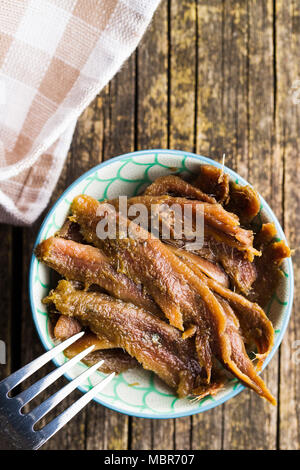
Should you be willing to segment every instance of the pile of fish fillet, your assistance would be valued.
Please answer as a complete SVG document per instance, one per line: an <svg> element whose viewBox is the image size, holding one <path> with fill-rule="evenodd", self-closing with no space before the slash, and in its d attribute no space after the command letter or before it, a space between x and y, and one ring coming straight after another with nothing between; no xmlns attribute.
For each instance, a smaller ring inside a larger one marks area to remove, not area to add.
<svg viewBox="0 0 300 470"><path fill-rule="evenodd" d="M188 182L174 174L158 178L140 195L127 200L128 208L134 204L144 204L149 210L154 204L165 207L190 205L193 215L200 206L204 220L204 245L194 248L183 237L179 239L174 236L174 220L162 218L160 226L169 223L169 238L150 235L146 227L139 227L133 238L123 236L118 228L120 223L129 225L132 221L119 212L118 200L109 201L116 209L116 237L101 239L97 236L97 225L101 219L98 208L105 202L100 202L87 195L78 195L73 201L70 215L55 236L43 241L35 250L37 258L58 273L56 286L43 301L47 306L53 322L53 336L61 341L84 329L84 336L64 352L70 358L92 344L95 348L84 361L90 365L104 358L103 372L119 372L138 367L155 372L180 397L203 397L216 394L233 376L273 404L277 402L258 373L273 346L274 329L264 310L282 274L280 267L283 259L290 256L290 250L284 241L277 241L275 225L268 223L258 227L256 217L260 209L259 197L251 187L234 184L222 170L204 164L197 175Z"/></svg>

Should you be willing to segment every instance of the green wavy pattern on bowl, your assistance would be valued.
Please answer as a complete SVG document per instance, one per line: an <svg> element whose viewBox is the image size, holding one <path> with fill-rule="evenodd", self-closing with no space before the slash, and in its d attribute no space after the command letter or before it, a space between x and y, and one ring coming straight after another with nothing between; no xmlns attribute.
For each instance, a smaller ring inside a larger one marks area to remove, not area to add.
<svg viewBox="0 0 300 470"><path fill-rule="evenodd" d="M100 200L108 199L117 195L125 194L129 196L137 195L143 188L149 184L158 176L171 173L176 174L191 174L195 168L195 162L188 156L183 156L174 161L174 167L167 164L164 158L157 153L150 154L146 153L144 159L134 157L129 157L115 163L108 172L101 169L86 177L75 191L62 200L55 212L44 228L42 238L45 239L54 234L60 227L69 210L74 195L82 193L91 195ZM104 392L97 394L101 400L109 405L116 405L125 412L141 412L146 416L150 416L175 412L201 409L201 407L209 401L215 401L224 396L229 392L237 389L240 385L237 379L230 380L223 390L214 397L209 396L197 402L189 399L179 399L152 373L140 369L118 374ZM39 325L49 348L54 346L49 327L49 318L41 299L48 293L50 286L50 270L35 259L34 268L34 290L36 309ZM287 293L284 285L272 294L272 298L267 308L267 313L274 320L276 334L280 333L280 326L287 300ZM105 374L97 371L89 380L82 384L83 388L87 391ZM70 375L73 379L87 367L81 362L72 369ZM265 217L262 209L258 218L258 224L261 224ZM65 363L66 357L62 354L57 358L60 364ZM282 266L284 275L289 276Z"/></svg>

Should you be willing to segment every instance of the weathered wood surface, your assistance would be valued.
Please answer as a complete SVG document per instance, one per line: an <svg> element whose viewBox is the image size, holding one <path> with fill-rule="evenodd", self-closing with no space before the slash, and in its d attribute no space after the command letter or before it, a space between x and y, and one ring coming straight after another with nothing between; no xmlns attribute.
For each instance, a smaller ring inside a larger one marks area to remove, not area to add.
<svg viewBox="0 0 300 470"><path fill-rule="evenodd" d="M300 44L300 7L299 2L289 0L287 1L279 0L277 4L276 19L276 33L277 55L276 65L277 83L277 97L276 122L277 130L276 135L277 153L283 164L283 214L284 228L292 247L295 251L293 259L295 276L295 300L293 313L289 327L281 348L280 363L280 405L278 418L280 423L278 439L279 446L284 449L299 449L300 433L300 405L299 401L300 393L300 319L299 315L300 301L299 295L300 275L300 206L299 201L300 163L300 64L298 59Z"/></svg>
<svg viewBox="0 0 300 470"><path fill-rule="evenodd" d="M224 50L225 62L225 69L229 68L226 64L231 61L235 64L233 69L235 72L228 81L225 89L229 95L224 113L231 103L236 103L233 110L231 120L236 123L227 125L232 129L232 149L233 165L239 173L253 183L257 189L271 204L278 217L281 217L281 195L280 191L271 198L273 184L278 188L278 179L272 179L272 166L271 162L274 154L273 144L274 114L274 103L273 92L274 88L273 71L273 1L262 2L258 0L251 2L232 2L230 9L232 18L227 21L225 27L225 45ZM257 397L247 391L225 405L224 432L224 449L247 449L276 448L276 422L277 412L275 407L271 407ZM278 355L263 374L275 396L277 395L278 372ZM282 169L278 161L277 171L279 176ZM228 11L224 18L231 17ZM227 145L231 144L227 139Z"/></svg>
<svg viewBox="0 0 300 470"><path fill-rule="evenodd" d="M163 0L154 19L137 51L79 119L67 161L49 207L72 181L99 162L129 151L148 148L178 148L203 154L220 161L224 152L227 164L251 182L271 205L282 224L293 249L296 287L294 312L280 352L273 359L264 374L269 386L278 399L278 408L273 408L247 390L224 405L203 414L174 420L149 420L127 417L92 403L64 429L59 432L44 448L51 449L300 449L300 342L299 295L296 288L300 286L300 209L299 205L300 161L300 5L296 0ZM43 352L32 322L28 298L28 266L34 241L43 216L32 227L24 229L0 226L0 280L1 284L0 339L7 344L7 365L0 365L0 379ZM65 406L81 395L76 390ZM63 378L51 391L55 390L65 382Z"/></svg>

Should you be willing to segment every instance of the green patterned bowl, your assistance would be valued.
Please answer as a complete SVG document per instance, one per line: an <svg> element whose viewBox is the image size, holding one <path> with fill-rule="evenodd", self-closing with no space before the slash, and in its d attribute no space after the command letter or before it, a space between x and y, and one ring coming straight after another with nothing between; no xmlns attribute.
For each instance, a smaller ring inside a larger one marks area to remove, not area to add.
<svg viewBox="0 0 300 470"><path fill-rule="evenodd" d="M197 172L201 164L210 164L220 168L219 164L207 158L184 152L167 150L149 150L132 153L112 159L99 165L83 175L68 188L52 208L43 223L37 238L36 244L54 234L61 226L69 211L71 202L76 195L83 193L90 195L100 200L125 195L134 196L159 176L168 174L176 170L177 174L187 175ZM94 400L109 408L130 415L146 418L171 418L187 416L208 410L223 403L236 395L245 388L234 378L214 397L209 396L196 403L189 399L178 399L167 386L162 383L153 373L140 369L134 369L118 375ZM50 333L48 315L42 300L49 291L50 279L50 269L40 263L33 255L31 263L29 285L32 314L39 335L44 347L48 350L54 346ZM267 308L267 313L273 322L276 333L275 345L265 364L269 362L280 344L287 326L290 315L293 297L293 272L291 260L287 259L282 265L283 277ZM265 201L261 198L260 221L275 221L279 237L285 239L284 234L277 219ZM92 377L80 386L81 392L86 392L105 375L97 371ZM65 376L71 380L80 374L86 367L83 363L79 363ZM225 170L233 180L243 184L248 183L232 171L226 168ZM65 363L66 359L62 353L54 362L58 366Z"/></svg>

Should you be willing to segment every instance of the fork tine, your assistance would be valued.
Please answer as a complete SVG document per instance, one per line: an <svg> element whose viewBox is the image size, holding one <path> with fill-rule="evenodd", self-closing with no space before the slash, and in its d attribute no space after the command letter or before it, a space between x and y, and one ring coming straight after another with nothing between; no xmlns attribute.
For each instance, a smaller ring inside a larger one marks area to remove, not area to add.
<svg viewBox="0 0 300 470"><path fill-rule="evenodd" d="M48 362L55 357L55 356L77 340L84 335L84 332L80 332L70 338L59 344L59 345L48 351L38 358L34 360L30 363L26 365L1 382L0 383L6 386L7 393L26 379Z"/></svg>
<svg viewBox="0 0 300 470"><path fill-rule="evenodd" d="M34 419L35 423L38 421L50 411L66 397L74 390L75 390L80 383L86 378L90 376L93 372L101 366L105 362L102 360L97 363L82 373L66 385L61 389L51 396L40 405L39 405L30 412L28 414Z"/></svg>
<svg viewBox="0 0 300 470"><path fill-rule="evenodd" d="M53 371L41 379L19 394L14 398L19 401L22 407L26 405L30 401L54 382L60 377L68 370L77 363L94 349L94 344L81 352L58 368Z"/></svg>
<svg viewBox="0 0 300 470"><path fill-rule="evenodd" d="M43 444L50 438L66 424L83 408L94 398L96 394L106 386L114 377L116 373L112 373L101 382L94 386L90 391L86 393L68 408L47 425L41 430L41 434L44 439L41 445Z"/></svg>

